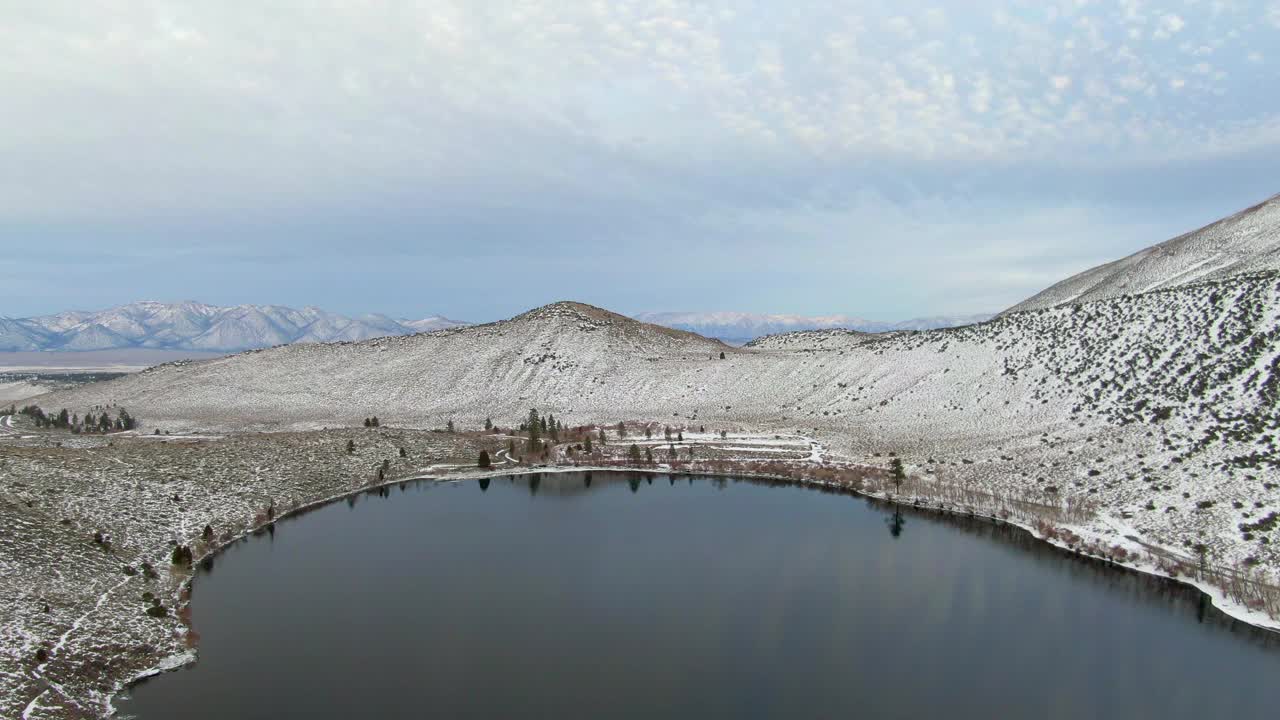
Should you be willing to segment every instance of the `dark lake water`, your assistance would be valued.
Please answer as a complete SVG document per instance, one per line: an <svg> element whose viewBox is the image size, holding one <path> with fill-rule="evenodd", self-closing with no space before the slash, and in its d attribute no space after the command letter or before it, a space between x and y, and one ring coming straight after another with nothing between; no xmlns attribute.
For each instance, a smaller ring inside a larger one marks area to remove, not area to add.
<svg viewBox="0 0 1280 720"><path fill-rule="evenodd" d="M846 495L715 479L594 473L439 484L420 482L325 507L230 548L196 578L194 625L203 637L197 666L142 682L119 707L124 715L152 719L513 717L754 718L1264 718L1280 714L1280 644L1274 636L1225 619L1186 589L1074 558L990 523L899 513Z"/></svg>

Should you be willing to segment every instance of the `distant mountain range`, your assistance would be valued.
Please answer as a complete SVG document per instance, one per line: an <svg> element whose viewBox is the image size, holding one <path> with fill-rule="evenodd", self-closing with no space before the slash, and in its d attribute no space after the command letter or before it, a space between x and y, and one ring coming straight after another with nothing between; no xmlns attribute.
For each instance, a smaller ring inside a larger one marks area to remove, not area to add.
<svg viewBox="0 0 1280 720"><path fill-rule="evenodd" d="M95 312L73 311L45 316L18 319L0 318L0 351L80 351L133 348L230 352L301 342L357 341L388 335L404 335L465 325L438 315L416 320L398 320L374 313L353 318L310 307L298 309L274 305L243 305L220 307L193 302L167 303L144 301Z"/></svg>
<svg viewBox="0 0 1280 720"><path fill-rule="evenodd" d="M648 312L635 315L636 320L689 331L730 342L745 342L761 336L800 331L835 329L843 329L871 333L911 330L926 330L974 324L990 319L993 315L985 314L943 316L920 318L894 323L872 321L849 315L807 316L784 314L757 314L734 312Z"/></svg>
<svg viewBox="0 0 1280 720"><path fill-rule="evenodd" d="M276 305L242 305L223 307L193 302L169 303L143 301L99 311L70 311L52 315L15 319L0 317L0 351L85 351L135 349L234 352L286 344L365 340L377 337L406 335L468 325L439 315L416 320L396 319L378 313L349 317L312 307L297 309ZM847 329L865 332L930 329L970 324L988 319L990 315L942 316L895 323L875 322L848 315L812 316L727 312L695 313L648 312L635 315L638 320L740 344L761 336L802 330Z"/></svg>

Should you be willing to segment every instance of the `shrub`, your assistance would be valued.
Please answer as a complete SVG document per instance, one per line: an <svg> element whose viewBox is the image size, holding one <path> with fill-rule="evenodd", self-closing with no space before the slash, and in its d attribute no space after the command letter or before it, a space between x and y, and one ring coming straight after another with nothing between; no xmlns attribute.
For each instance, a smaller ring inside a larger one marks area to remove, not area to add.
<svg viewBox="0 0 1280 720"><path fill-rule="evenodd" d="M171 554L171 560L172 564L182 566L188 566L192 563L193 555L191 549L185 545L180 544L175 546Z"/></svg>

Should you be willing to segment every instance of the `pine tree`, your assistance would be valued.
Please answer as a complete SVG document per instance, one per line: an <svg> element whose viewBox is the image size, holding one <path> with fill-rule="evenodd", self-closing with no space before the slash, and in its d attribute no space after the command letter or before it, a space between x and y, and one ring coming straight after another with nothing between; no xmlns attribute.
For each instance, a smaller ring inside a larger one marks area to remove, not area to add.
<svg viewBox="0 0 1280 720"><path fill-rule="evenodd" d="M451 434L455 433L455 425L453 420L449 419L447 422L446 427L447 432Z"/></svg>
<svg viewBox="0 0 1280 720"><path fill-rule="evenodd" d="M684 442L683 432L681 430L678 434L677 440L682 443Z"/></svg>
<svg viewBox="0 0 1280 720"><path fill-rule="evenodd" d="M652 431L651 427L646 424L645 429L645 435L646 439L652 439Z"/></svg>
<svg viewBox="0 0 1280 720"><path fill-rule="evenodd" d="M541 436L540 430L541 420L535 407L529 411L529 413L526 424L530 442L532 444L537 442Z"/></svg>
<svg viewBox="0 0 1280 720"><path fill-rule="evenodd" d="M670 442L672 435L672 431L669 425L664 427L664 439Z"/></svg>
<svg viewBox="0 0 1280 720"><path fill-rule="evenodd" d="M895 492L900 489L902 483L906 478L904 467L900 458L895 457L890 461L891 475L891 479L895 487Z"/></svg>
<svg viewBox="0 0 1280 720"><path fill-rule="evenodd" d="M367 428L372 426L371 425L371 419L366 417L363 421L363 426Z"/></svg>
<svg viewBox="0 0 1280 720"><path fill-rule="evenodd" d="M478 467L483 468L487 468L491 467L491 461L487 450L481 450L478 459Z"/></svg>
<svg viewBox="0 0 1280 720"><path fill-rule="evenodd" d="M616 428L620 439L626 437L626 430L625 425L622 421L618 421Z"/></svg>
<svg viewBox="0 0 1280 720"><path fill-rule="evenodd" d="M719 359L723 360L726 359L725 353L722 350L719 355Z"/></svg>
<svg viewBox="0 0 1280 720"><path fill-rule="evenodd" d="M346 453L350 454L354 453L355 449L355 444L353 439L349 439L346 448Z"/></svg>
<svg viewBox="0 0 1280 720"><path fill-rule="evenodd" d="M584 448L586 453L593 453L593 447L591 437L588 433L585 439Z"/></svg>
<svg viewBox="0 0 1280 720"><path fill-rule="evenodd" d="M601 446L607 445L606 434L604 428L599 428L599 442Z"/></svg>
<svg viewBox="0 0 1280 720"><path fill-rule="evenodd" d="M639 447L635 444L632 444L629 449L629 456L633 464L639 464L641 461L641 455Z"/></svg>
<svg viewBox="0 0 1280 720"><path fill-rule="evenodd" d="M651 465L654 461L652 453L652 448L646 446L645 451L645 462Z"/></svg>
<svg viewBox="0 0 1280 720"><path fill-rule="evenodd" d="M404 447L400 447L399 450L399 456L402 458L407 458L407 453Z"/></svg>
<svg viewBox="0 0 1280 720"><path fill-rule="evenodd" d="M494 428L491 418L486 417L484 428L487 431L492 431Z"/></svg>

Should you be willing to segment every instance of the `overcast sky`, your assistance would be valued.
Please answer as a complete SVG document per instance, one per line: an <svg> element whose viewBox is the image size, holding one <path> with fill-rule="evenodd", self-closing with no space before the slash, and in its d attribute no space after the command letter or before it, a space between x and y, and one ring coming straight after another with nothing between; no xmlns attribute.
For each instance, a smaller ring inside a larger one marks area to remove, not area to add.
<svg viewBox="0 0 1280 720"><path fill-rule="evenodd" d="M558 299L582 300L621 311L694 310L857 314L876 319L999 310L1074 272L1174 236L1280 192L1280 1L869 1L504 0L196 2L0 0L0 315L20 316L148 299L317 305L335 311L490 320Z"/></svg>

